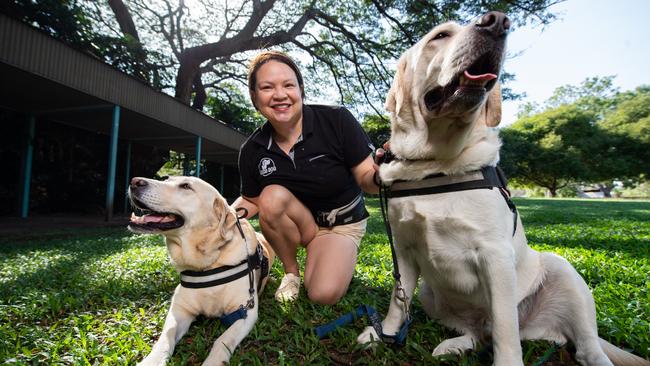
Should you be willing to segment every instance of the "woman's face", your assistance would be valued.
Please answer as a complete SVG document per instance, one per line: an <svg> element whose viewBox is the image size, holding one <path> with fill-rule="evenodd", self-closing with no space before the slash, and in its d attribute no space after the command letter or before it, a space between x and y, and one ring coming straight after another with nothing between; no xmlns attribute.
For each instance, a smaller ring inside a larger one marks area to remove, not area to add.
<svg viewBox="0 0 650 366"><path fill-rule="evenodd" d="M256 73L256 84L254 88L253 99L260 113L270 121L274 127L280 127L281 124L287 124L294 123L300 120L302 116L302 93L295 73L289 66L281 62L271 60L261 66Z"/></svg>

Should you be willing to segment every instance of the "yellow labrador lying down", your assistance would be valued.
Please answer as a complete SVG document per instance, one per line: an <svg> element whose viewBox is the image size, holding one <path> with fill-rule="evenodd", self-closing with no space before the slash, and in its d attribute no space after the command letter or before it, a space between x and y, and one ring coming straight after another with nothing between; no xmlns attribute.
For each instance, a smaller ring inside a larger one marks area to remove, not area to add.
<svg viewBox="0 0 650 366"><path fill-rule="evenodd" d="M393 230L401 281L409 303L420 275L424 279L420 293L421 303L430 317L459 332L461 336L443 341L433 351L433 355L460 353L474 347L479 340L491 338L494 346L494 364L504 366L523 365L520 339L542 339L559 343L574 342L577 360L584 365L650 365L647 361L619 349L598 337L594 301L586 283L565 259L550 253L540 253L528 247L522 224L504 189L484 187L444 193L430 193L463 182L478 182L494 170L499 158L500 139L493 127L500 122L500 95L497 80L504 54L506 37L510 23L504 14L493 12L466 26L448 22L436 27L399 59L398 69L386 102L386 108L391 114L391 149L397 159L380 167L380 178L390 188L388 218ZM407 318L405 303L396 298L394 289L388 313L382 324L384 335L395 335ZM362 343L379 339L375 328L367 327L357 340Z"/></svg>
<svg viewBox="0 0 650 366"><path fill-rule="evenodd" d="M265 285L269 268L274 258L274 253L262 235L256 233L250 224L245 220L238 221L236 213L214 187L200 179L192 177L171 177L164 181L133 177L129 189L129 194L132 204L147 213L142 216L132 215L129 230L136 232L164 235L171 262L181 274L181 283L176 287L161 335L149 354L139 365L163 365L173 352L176 342L186 333L195 316L220 317L226 323L234 321L215 342L204 364L209 365L220 365L227 362L235 348L252 329L258 317L258 293Z"/></svg>

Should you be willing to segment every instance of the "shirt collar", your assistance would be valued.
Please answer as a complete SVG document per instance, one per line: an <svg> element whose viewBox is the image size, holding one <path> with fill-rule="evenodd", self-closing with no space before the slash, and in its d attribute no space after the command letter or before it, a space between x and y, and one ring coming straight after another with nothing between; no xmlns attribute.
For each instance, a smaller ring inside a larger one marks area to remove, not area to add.
<svg viewBox="0 0 650 366"><path fill-rule="evenodd" d="M298 140L300 141L307 138L313 132L314 118L314 113L311 107L307 105L303 104L303 108L302 131L301 138ZM273 142L272 133L273 128L268 120L261 126L259 134L254 137L254 141L259 144L263 146L268 150L270 150Z"/></svg>

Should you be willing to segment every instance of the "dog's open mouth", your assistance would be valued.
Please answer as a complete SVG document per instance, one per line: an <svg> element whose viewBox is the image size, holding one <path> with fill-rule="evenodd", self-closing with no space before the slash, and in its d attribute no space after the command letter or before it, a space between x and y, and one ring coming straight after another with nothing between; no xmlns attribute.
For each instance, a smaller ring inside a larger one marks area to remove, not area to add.
<svg viewBox="0 0 650 366"><path fill-rule="evenodd" d="M150 209L143 203L133 198L132 201L136 209L142 215L137 215L134 211L130 218L129 227L135 229L146 231L165 231L175 229L184 225L184 219L180 216L174 213L162 212L157 212Z"/></svg>
<svg viewBox="0 0 650 366"><path fill-rule="evenodd" d="M479 94L483 95L492 89L497 82L500 65L500 56L492 53L486 53L480 57L461 73L454 78L448 85L437 87L427 92L424 97L424 101L427 109L431 111L439 107L447 100L458 94Z"/></svg>

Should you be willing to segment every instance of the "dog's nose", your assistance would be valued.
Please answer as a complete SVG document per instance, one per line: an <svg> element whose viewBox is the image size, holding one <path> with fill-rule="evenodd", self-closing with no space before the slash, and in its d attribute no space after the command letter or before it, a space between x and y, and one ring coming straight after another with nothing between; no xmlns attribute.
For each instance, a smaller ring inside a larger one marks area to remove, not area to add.
<svg viewBox="0 0 650 366"><path fill-rule="evenodd" d="M147 181L142 178L137 177L133 177L135 178L132 178L130 184L130 188L135 189L135 188L147 186Z"/></svg>
<svg viewBox="0 0 650 366"><path fill-rule="evenodd" d="M506 34L509 31L511 23L508 17L504 13L493 11L485 14L475 23L476 27L492 32L496 35L499 36Z"/></svg>

